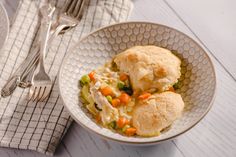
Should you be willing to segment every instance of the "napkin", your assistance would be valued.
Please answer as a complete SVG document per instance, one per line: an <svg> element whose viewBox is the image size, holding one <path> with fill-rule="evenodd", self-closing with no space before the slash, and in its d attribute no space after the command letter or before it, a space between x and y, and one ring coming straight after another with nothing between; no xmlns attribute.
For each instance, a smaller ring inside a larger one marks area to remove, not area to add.
<svg viewBox="0 0 236 157"><path fill-rule="evenodd" d="M34 102L28 101L28 89L17 88L15 92L10 96L6 98L0 98L0 146L13 148L33 150L49 155L53 155L57 146L66 132L73 120L72 119L66 110L59 95L57 76L60 66L65 55L78 42L80 38L99 27L126 20L132 8L132 2L129 0L90 0L84 11L83 17L78 26L63 35L57 37L51 44L45 60L46 70L53 79L53 88L49 98L44 102ZM0 53L0 88L2 88L4 84L26 57L30 50L36 43L35 39L39 32L39 15L38 17L39 8L44 2L40 0L22 0L19 5L15 20L10 31L8 39ZM50 2L59 8L61 8L65 2L65 0L55 0Z"/></svg>

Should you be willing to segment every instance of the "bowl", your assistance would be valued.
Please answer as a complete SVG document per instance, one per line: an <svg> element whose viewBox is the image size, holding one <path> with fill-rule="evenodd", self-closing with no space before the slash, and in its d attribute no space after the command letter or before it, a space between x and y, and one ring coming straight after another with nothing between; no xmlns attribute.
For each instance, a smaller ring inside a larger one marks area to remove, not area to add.
<svg viewBox="0 0 236 157"><path fill-rule="evenodd" d="M1 20L0 25L0 50L1 50L6 41L8 37L10 24L7 12L4 7L2 3L0 1L0 22Z"/></svg>
<svg viewBox="0 0 236 157"><path fill-rule="evenodd" d="M64 59L59 74L59 90L65 106L75 121L90 131L108 139L129 144L144 145L149 145L174 138L190 129L200 121L205 116L212 106L214 98L216 86L216 78L213 65L207 53L200 47L198 43L183 33L175 29L159 24L144 22L127 22L125 23L119 23L102 28L88 35L79 41L72 50L67 55ZM175 121L171 128L166 131L159 136L153 137L128 137L111 131L98 125L92 117L84 107L79 97L80 89L78 82L82 75L86 74L102 65L116 54L136 45L154 45L168 49L174 53L182 60L181 69L181 78L179 79L181 87L177 92L181 94L185 103L185 108L182 117Z"/></svg>

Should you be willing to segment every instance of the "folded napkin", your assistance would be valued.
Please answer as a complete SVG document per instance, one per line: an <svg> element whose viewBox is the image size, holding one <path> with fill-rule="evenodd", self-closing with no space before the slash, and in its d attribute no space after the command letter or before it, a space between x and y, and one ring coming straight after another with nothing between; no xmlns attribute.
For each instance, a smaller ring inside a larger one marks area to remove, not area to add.
<svg viewBox="0 0 236 157"><path fill-rule="evenodd" d="M65 55L79 40L82 37L95 29L105 25L126 20L132 7L132 4L130 0L90 0L84 11L84 14L82 19L78 26L65 34L56 38L50 46L50 49L46 56L46 69L53 79L53 89L48 99L44 102L32 102L28 101L28 89L23 89L17 88L15 92L10 97L4 98L0 98L0 146L14 148L34 150L43 153L50 155L54 153L57 146L69 127L72 121L73 121L63 105L59 95L58 89L57 74L60 66ZM40 0L22 0L19 6L15 21L11 29L8 40L0 53L0 87L1 89L7 80L20 64L25 59L33 44L32 44L39 31L38 11L43 2ZM51 1L59 8L64 5L65 0Z"/></svg>

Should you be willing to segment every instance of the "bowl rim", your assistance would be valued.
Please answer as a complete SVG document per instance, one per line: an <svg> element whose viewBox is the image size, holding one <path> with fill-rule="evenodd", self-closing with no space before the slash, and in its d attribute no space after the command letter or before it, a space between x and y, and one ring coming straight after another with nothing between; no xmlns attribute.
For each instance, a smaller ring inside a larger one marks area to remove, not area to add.
<svg viewBox="0 0 236 157"><path fill-rule="evenodd" d="M2 2L0 2L0 10L1 8L3 12L3 16L5 16L6 22L6 35L4 40L3 41L2 45L0 45L0 50L2 50L2 49L6 43L7 39L8 40L10 29L10 20L6 9Z"/></svg>
<svg viewBox="0 0 236 157"><path fill-rule="evenodd" d="M59 92L64 106L65 106L72 117L77 123L90 132L103 138L106 139L121 143L129 144L141 146L142 145L151 145L170 140L175 138L183 134L191 129L196 125L205 117L212 107L216 96L217 83L216 78L216 74L214 65L210 57L206 51L202 48L202 46L186 34L172 27L166 26L166 25L153 22L141 21L130 21L126 22L121 22L101 27L89 33L78 41L66 55L63 60L57 76L58 76ZM116 139L102 134L98 131L91 129L87 126L83 124L80 120L76 118L76 115L70 111L66 104L61 91L62 91L60 83L62 78L62 74L63 66L65 63L70 54L77 46L80 42L84 40L89 36L94 33L96 33L104 29L118 25L127 24L133 24L146 24L157 25L159 26L168 28L173 30L187 37L188 38L197 45L199 46L200 50L202 50L205 55L210 63L211 66L213 71L214 85L214 92L207 108L199 118L191 124L184 130L183 131L171 136L167 138L162 139L153 141L141 141L143 142L135 141L129 141L120 139Z"/></svg>

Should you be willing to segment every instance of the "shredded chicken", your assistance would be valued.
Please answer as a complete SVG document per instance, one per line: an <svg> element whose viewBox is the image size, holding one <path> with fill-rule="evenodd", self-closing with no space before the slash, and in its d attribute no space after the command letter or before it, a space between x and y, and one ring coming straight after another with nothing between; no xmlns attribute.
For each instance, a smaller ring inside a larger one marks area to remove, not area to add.
<svg viewBox="0 0 236 157"><path fill-rule="evenodd" d="M118 110L111 105L108 101L101 93L97 88L97 87L96 83L95 85L90 87L90 89L91 95L95 102L98 106L98 107L102 109L102 111L100 113L101 118L102 122L104 125L109 123L115 120L115 122L118 118L119 117Z"/></svg>

